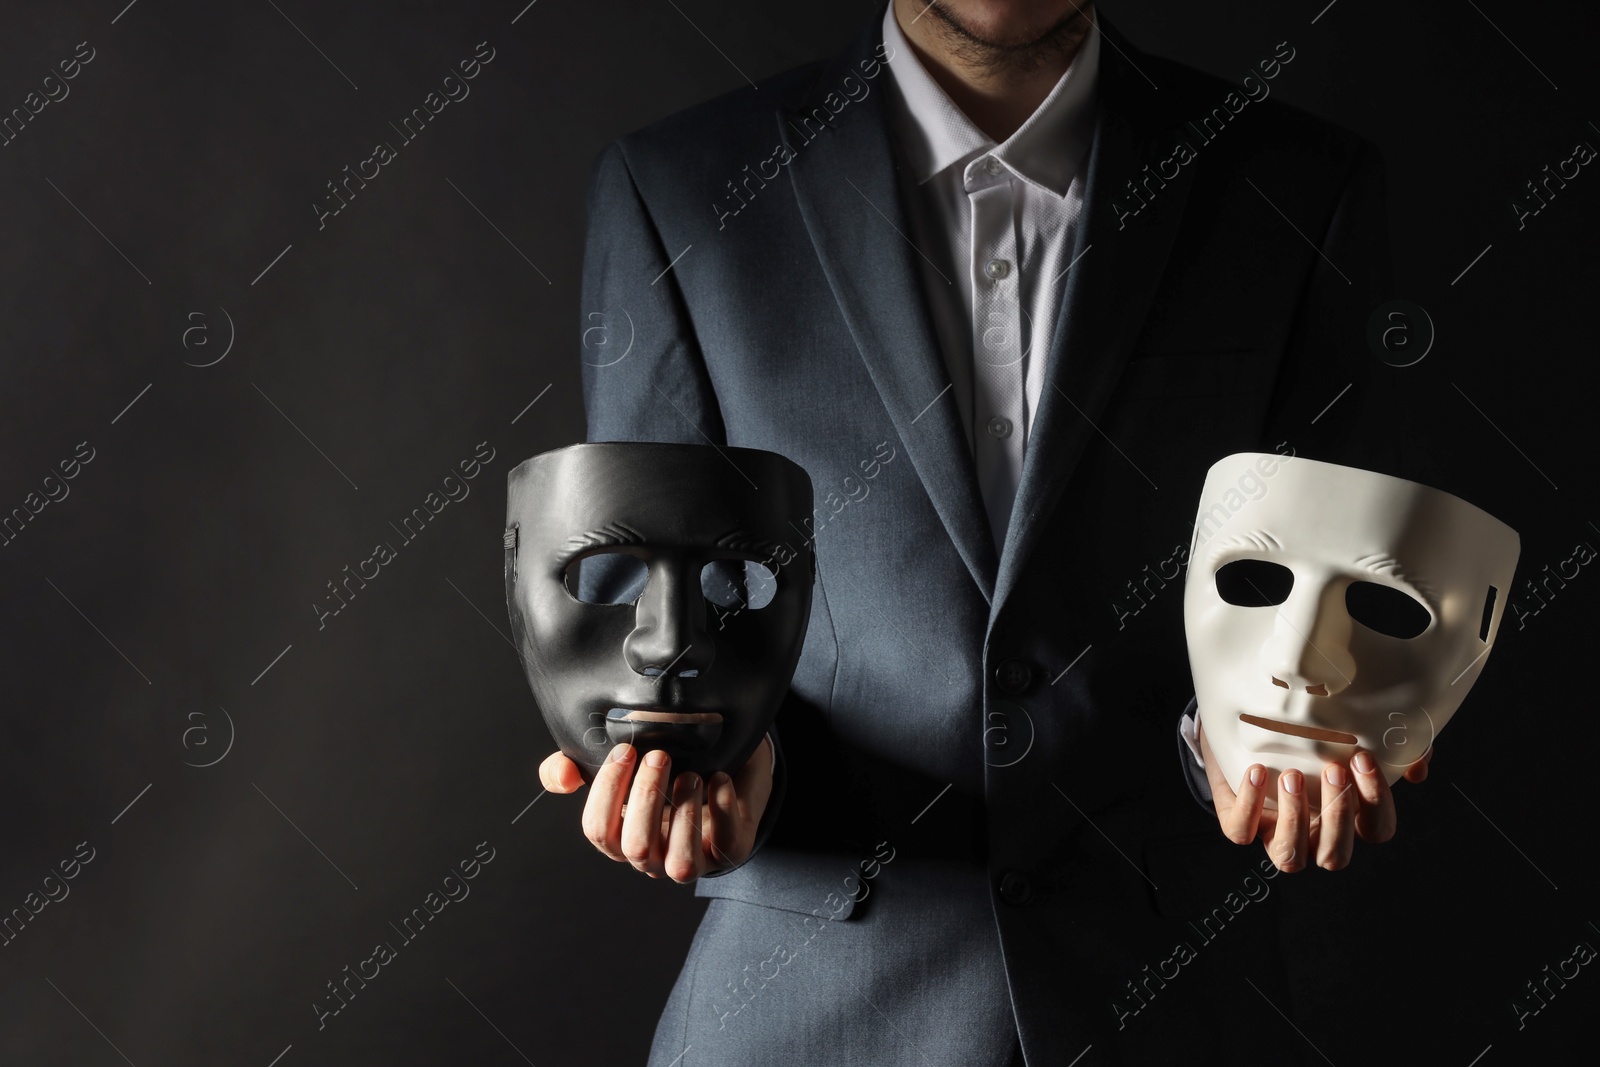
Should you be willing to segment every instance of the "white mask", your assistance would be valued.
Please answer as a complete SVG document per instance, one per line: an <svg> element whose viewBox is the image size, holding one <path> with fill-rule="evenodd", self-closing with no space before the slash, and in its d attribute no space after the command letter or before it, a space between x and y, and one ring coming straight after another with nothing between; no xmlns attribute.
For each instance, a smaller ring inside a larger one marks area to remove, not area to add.
<svg viewBox="0 0 1600 1067"><path fill-rule="evenodd" d="M1432 487L1365 470L1274 454L1240 453L1220 459L1207 474L1190 553L1184 604L1187 643L1200 716L1212 754L1231 787L1237 790L1247 767L1259 761L1269 770L1267 807L1274 807L1274 777L1293 766L1304 773L1308 802L1319 807L1322 767L1329 761L1348 762L1358 747L1370 752L1391 784L1430 747L1482 671L1507 602L1520 549L1518 533L1475 506Z"/></svg>

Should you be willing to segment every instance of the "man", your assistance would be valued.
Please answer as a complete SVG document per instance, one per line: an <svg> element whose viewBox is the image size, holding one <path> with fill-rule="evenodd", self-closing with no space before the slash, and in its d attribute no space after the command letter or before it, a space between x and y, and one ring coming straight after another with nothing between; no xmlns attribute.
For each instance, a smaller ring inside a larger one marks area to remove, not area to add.
<svg viewBox="0 0 1600 1067"><path fill-rule="evenodd" d="M583 368L590 439L706 442L772 449L804 465L816 485L817 514L795 537L814 541L818 573L807 644L771 738L734 778L671 780L664 756L621 749L591 786L582 826L602 853L713 898L656 1032L651 1064L1013 1064L1230 1062L1250 1053L1295 1063L1311 1049L1262 1041L1262 1027L1300 1014L1298 961L1278 950L1279 893L1257 910L1271 917L1206 951L1212 972L1247 976L1271 1009L1241 984L1176 977L1175 934L1249 876L1347 864L1355 836L1384 841L1396 825L1389 787L1359 761L1327 768L1324 811L1307 812L1297 771L1276 782L1203 778L1205 739L1185 720L1176 771L1168 761L1190 687L1179 604L1194 505L1206 467L1231 451L1272 450L1383 468L1394 465L1363 339L1367 314L1391 294L1380 161L1362 139L1267 98L1297 53L1282 41L1235 85L1139 52L1089 5L1069 0L893 0L841 54L720 97L623 137L602 152L592 178L583 311L590 341ZM556 753L540 769L552 792L578 789L577 767ZM1244 857L1223 838L1266 845L1267 859Z"/></svg>

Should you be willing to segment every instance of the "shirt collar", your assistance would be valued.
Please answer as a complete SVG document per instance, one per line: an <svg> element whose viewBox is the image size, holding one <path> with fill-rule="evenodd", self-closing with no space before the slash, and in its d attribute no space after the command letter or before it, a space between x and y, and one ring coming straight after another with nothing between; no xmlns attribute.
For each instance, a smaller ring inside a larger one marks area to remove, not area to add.
<svg viewBox="0 0 1600 1067"><path fill-rule="evenodd" d="M919 185L956 163L974 164L984 154L995 156L1015 175L1064 198L1088 148L1093 129L1093 106L1100 36L1096 19L1067 70L1033 114L1000 145L975 126L924 68L897 22L890 0L883 17L883 39L890 47L889 69L894 87L896 125Z"/></svg>

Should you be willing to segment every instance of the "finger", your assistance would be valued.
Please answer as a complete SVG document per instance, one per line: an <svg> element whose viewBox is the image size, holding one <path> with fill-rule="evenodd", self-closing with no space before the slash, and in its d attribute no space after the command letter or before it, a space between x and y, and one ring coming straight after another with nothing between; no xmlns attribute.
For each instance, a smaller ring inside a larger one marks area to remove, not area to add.
<svg viewBox="0 0 1600 1067"><path fill-rule="evenodd" d="M705 870L705 859L701 836L703 821L700 777L691 771L681 775L673 784L673 795L670 810L670 836L667 843L664 864L664 869L667 876L679 884L695 881Z"/></svg>
<svg viewBox="0 0 1600 1067"><path fill-rule="evenodd" d="M1362 841L1383 842L1393 837L1397 828L1397 819L1391 789L1370 753L1359 750L1351 761L1357 789L1361 796L1362 804L1356 817L1355 828Z"/></svg>
<svg viewBox="0 0 1600 1067"><path fill-rule="evenodd" d="M1407 767L1404 772L1405 779L1414 783L1419 783L1427 779L1433 749L1431 744L1427 751L1415 762Z"/></svg>
<svg viewBox="0 0 1600 1067"><path fill-rule="evenodd" d="M772 791L774 759L770 737L764 738L733 780L741 822L748 822L752 833L768 802Z"/></svg>
<svg viewBox="0 0 1600 1067"><path fill-rule="evenodd" d="M1198 739L1213 799L1213 803L1220 820L1237 802L1236 795L1223 774L1202 731L1197 727ZM1254 833L1244 843L1254 839Z"/></svg>
<svg viewBox="0 0 1600 1067"><path fill-rule="evenodd" d="M624 856L636 869L653 877L661 877L664 845L661 827L663 806L665 802L670 774L670 759L664 750L657 749L647 753L634 778L621 831L621 850Z"/></svg>
<svg viewBox="0 0 1600 1067"><path fill-rule="evenodd" d="M1309 820L1303 775L1298 769L1292 768L1279 775L1277 797L1277 815L1272 837L1267 843L1267 853L1281 872L1291 873L1303 870L1309 853Z"/></svg>
<svg viewBox="0 0 1600 1067"><path fill-rule="evenodd" d="M583 813L582 824L585 835L596 848L611 859L621 861L625 859L620 847L620 834L623 820L622 805L636 761L636 752L631 744L622 743L614 746L607 760L596 773Z"/></svg>
<svg viewBox="0 0 1600 1067"><path fill-rule="evenodd" d="M574 792L584 784L581 774L575 762L559 751L545 758L540 764L539 775L542 786L551 793L566 794Z"/></svg>
<svg viewBox="0 0 1600 1067"><path fill-rule="evenodd" d="M1256 839L1259 830L1266 792L1267 772L1262 764L1252 764L1243 776L1235 801L1225 808L1221 804L1216 805L1219 821L1226 836L1234 843L1248 845ZM1213 784L1214 803L1217 794ZM1233 796L1231 789L1228 795Z"/></svg>
<svg viewBox="0 0 1600 1067"><path fill-rule="evenodd" d="M1349 864L1353 852L1355 815L1361 799L1354 789L1353 778L1347 768L1335 762L1324 767L1321 810L1315 821L1321 820L1318 829L1317 862L1320 867L1329 870L1338 870Z"/></svg>
<svg viewBox="0 0 1600 1067"><path fill-rule="evenodd" d="M748 856L748 846L741 850L739 836L738 800L734 782L727 773L718 771L708 782L707 824L703 832L704 848L708 856L707 869L724 869L736 866Z"/></svg>

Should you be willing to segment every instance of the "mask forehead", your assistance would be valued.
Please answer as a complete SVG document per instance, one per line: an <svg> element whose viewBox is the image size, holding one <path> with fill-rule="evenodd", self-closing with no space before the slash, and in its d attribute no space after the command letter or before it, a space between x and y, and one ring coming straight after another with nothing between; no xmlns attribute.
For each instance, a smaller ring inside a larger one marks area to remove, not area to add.
<svg viewBox="0 0 1600 1067"><path fill-rule="evenodd" d="M580 445L535 457L513 471L508 486L508 519L519 527L521 546L549 559L565 556L589 543L602 544L606 539L631 540L662 550L717 550L763 557L771 546L795 539L790 523L810 512L810 486L802 470L775 454L743 449L715 449L703 446L627 442ZM585 542L584 534L603 535Z"/></svg>

